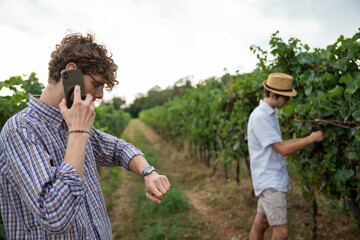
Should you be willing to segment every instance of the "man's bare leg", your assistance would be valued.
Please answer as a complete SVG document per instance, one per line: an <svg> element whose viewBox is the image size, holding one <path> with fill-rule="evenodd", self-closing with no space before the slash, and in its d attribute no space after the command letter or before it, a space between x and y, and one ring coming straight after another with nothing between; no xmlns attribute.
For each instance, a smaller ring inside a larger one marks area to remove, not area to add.
<svg viewBox="0 0 360 240"><path fill-rule="evenodd" d="M257 212L255 217L254 222L252 226L249 238L249 240L263 240L265 231L269 226L266 216L264 214Z"/></svg>
<svg viewBox="0 0 360 240"><path fill-rule="evenodd" d="M288 237L288 229L287 224L283 224L285 225L273 226L273 229L272 240L286 240Z"/></svg>

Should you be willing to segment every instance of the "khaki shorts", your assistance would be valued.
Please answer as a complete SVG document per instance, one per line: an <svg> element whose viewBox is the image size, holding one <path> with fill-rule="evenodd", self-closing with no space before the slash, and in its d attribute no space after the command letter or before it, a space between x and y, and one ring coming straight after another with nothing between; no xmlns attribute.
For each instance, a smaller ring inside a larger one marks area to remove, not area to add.
<svg viewBox="0 0 360 240"><path fill-rule="evenodd" d="M286 193L270 188L272 189L267 189L263 191L260 195L258 202L258 205L257 212L261 213L265 215L270 226L274 226L287 224L287 212Z"/></svg>

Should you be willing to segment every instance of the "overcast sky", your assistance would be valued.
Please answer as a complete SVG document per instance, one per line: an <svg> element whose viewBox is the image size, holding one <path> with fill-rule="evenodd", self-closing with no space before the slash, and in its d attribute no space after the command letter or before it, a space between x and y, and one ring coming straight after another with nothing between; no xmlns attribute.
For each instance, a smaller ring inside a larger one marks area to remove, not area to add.
<svg viewBox="0 0 360 240"><path fill-rule="evenodd" d="M192 76L195 83L208 77L224 75L224 67L231 73L252 71L255 67L257 60L250 50L250 45L255 44L266 50L272 33L278 30L285 41L290 37L298 38L312 48L326 46L335 42L339 36L352 37L360 26L360 0L303 0L299 1L279 0L103 0L99 1L83 0L0 0L0 80L4 80L12 76L35 72L42 83L47 84L48 64L51 52L69 30L84 33L89 31L95 34L96 41L107 46L119 68L117 73L120 84L110 93L105 93L105 98L116 96L125 97L127 103L131 103L137 93L145 93L151 88L157 85L164 89L183 77Z"/></svg>

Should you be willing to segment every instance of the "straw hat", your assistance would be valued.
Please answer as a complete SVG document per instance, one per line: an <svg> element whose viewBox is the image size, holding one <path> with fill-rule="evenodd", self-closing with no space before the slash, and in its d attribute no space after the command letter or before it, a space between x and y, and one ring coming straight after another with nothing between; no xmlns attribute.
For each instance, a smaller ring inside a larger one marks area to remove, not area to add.
<svg viewBox="0 0 360 240"><path fill-rule="evenodd" d="M297 94L296 90L292 88L293 77L289 75L281 73L273 73L269 74L268 79L263 82L263 84L264 88L271 92L281 95L285 96L289 96L292 97L297 95Z"/></svg>

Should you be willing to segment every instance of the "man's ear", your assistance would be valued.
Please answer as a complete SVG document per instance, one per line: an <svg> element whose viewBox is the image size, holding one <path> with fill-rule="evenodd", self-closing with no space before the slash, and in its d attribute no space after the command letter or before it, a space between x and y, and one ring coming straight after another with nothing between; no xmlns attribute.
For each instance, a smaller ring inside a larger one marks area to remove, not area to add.
<svg viewBox="0 0 360 240"><path fill-rule="evenodd" d="M272 92L270 92L269 95L270 98L275 99L276 99L276 94Z"/></svg>
<svg viewBox="0 0 360 240"><path fill-rule="evenodd" d="M73 62L71 62L67 64L65 68L67 70L73 69L77 69L77 65Z"/></svg>

